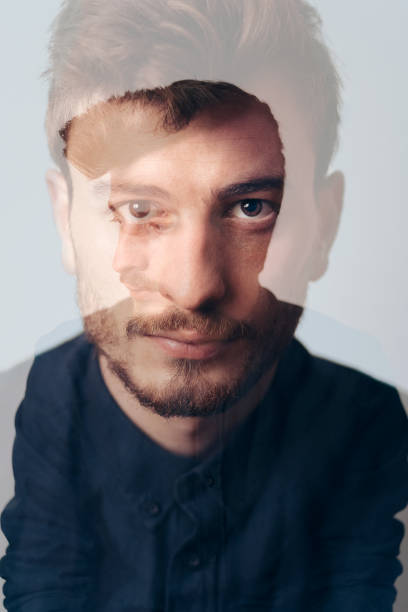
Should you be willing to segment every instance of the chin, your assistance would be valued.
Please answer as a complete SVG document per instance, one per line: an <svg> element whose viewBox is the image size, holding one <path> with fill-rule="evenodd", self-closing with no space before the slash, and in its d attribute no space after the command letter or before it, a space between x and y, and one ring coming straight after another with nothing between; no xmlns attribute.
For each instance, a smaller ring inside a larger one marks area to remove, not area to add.
<svg viewBox="0 0 408 612"><path fill-rule="evenodd" d="M244 380L243 372L247 369L247 364L242 364L240 368L233 370L235 376L229 375L224 366L222 371L214 372L207 362L202 364L196 360L177 360L172 365L173 374L167 378L165 383L157 383L153 386L138 380L139 377L124 365L108 358L108 365L110 369L121 381L130 395L143 406L163 417L209 417L224 412L240 398L244 391L243 385L248 382L246 376Z"/></svg>
<svg viewBox="0 0 408 612"><path fill-rule="evenodd" d="M264 310L264 324L260 327L243 322L233 322L214 314L194 314L189 320L185 314L173 314L161 319L142 317L131 319L118 315L122 307L120 303L112 309L101 310L84 318L85 331L89 339L104 356L111 371L121 382L130 396L143 406L164 417L207 417L226 411L249 392L265 372L272 369L292 338L302 312L299 306L278 302L270 293L269 310ZM179 329L183 327L195 328L201 332L215 332L222 329L224 334L229 333L238 335L223 354L210 359L182 359L164 357L151 343L144 342L141 335L164 329ZM129 321L134 335L129 336Z"/></svg>

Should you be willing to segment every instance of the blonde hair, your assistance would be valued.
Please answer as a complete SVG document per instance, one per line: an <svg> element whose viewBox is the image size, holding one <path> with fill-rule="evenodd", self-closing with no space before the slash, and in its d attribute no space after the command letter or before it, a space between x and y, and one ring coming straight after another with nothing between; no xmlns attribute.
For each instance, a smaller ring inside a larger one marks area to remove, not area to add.
<svg viewBox="0 0 408 612"><path fill-rule="evenodd" d="M123 96L129 92L156 90L177 81L225 81L242 86L255 72L266 80L276 73L283 74L312 129L318 174L325 175L337 141L340 95L339 79L328 50L322 41L320 20L316 11L303 0L65 0L53 25L50 46L50 64L46 74L50 82L46 127L51 154L58 165L63 166L66 128L70 120L86 111L96 103Z"/></svg>

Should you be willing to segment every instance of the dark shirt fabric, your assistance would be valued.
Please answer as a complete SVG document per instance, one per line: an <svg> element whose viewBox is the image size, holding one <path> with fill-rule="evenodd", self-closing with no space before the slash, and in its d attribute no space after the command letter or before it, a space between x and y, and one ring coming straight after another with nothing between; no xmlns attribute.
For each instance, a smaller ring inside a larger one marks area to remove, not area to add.
<svg viewBox="0 0 408 612"><path fill-rule="evenodd" d="M5 581L5 607L12 612L306 612L390 612L395 595L393 583L402 570L397 558L404 528L393 516L408 503L407 439L407 419L395 389L358 372L312 356L294 339L280 362L273 383L263 401L243 424L226 438L220 429L217 448L205 457L182 457L165 451L141 432L123 413L108 392L101 375L95 349L81 336L36 358L28 380L26 395L16 415L16 437L13 456L16 487L15 496L2 513L2 528L10 544L0 566Z"/></svg>

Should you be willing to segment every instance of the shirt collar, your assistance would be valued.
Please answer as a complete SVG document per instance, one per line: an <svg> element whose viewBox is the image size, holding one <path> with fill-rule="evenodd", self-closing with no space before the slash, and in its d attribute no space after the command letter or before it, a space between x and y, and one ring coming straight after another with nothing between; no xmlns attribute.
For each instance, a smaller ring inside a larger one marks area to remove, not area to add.
<svg viewBox="0 0 408 612"><path fill-rule="evenodd" d="M228 440L224 443L221 425L219 449L203 460L195 457L183 457L170 453L158 445L139 429L122 411L109 393L101 374L95 349L92 348L85 378L85 401L87 408L88 434L99 462L101 478L114 480L130 504L137 508L146 527L155 528L164 518L177 497L189 488L194 480L208 490L208 495L224 508L231 522L239 520L249 509L257 498L274 463L274 455L279 447L280 435L285 417L284 407L288 400L288 386L292 387L299 374L302 347L294 340L283 355L270 388L264 399L244 423L228 436Z"/></svg>

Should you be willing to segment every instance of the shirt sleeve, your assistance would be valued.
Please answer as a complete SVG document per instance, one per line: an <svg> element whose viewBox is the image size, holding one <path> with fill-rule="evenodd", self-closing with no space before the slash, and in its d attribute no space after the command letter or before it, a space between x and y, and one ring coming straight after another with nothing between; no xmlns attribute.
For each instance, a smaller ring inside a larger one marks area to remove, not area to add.
<svg viewBox="0 0 408 612"><path fill-rule="evenodd" d="M15 480L15 495L2 513L2 528L9 542L5 557L1 560L0 569L4 580L5 608L10 612L80 612L86 609L86 603L92 584L92 568L96 567L92 559L95 553L93 540L85 524L86 510L81 505L80 487L75 457L77 440L74 428L68 426L59 410L39 402L24 400L16 414L16 436L13 452L13 465Z"/></svg>

